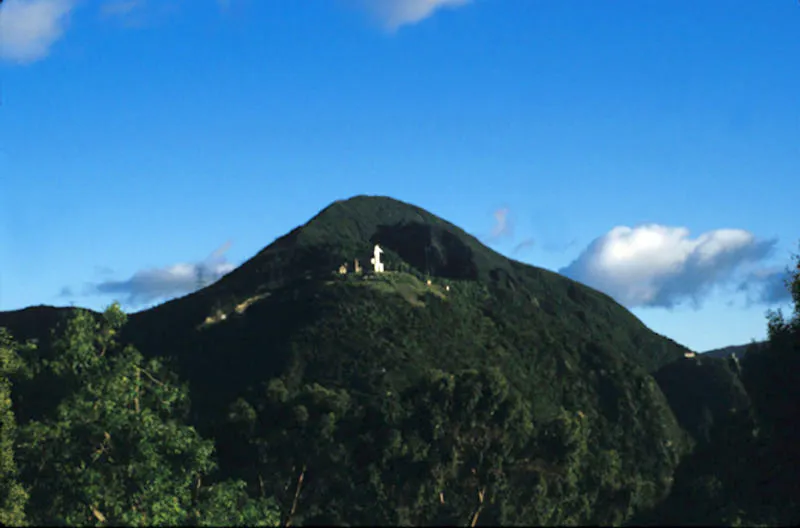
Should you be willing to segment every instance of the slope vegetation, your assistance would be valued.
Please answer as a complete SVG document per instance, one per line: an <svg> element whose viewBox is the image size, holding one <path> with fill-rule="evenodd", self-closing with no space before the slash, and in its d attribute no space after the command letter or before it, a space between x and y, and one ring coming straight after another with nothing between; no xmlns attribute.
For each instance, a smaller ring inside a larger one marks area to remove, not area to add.
<svg viewBox="0 0 800 528"><path fill-rule="evenodd" d="M481 522L528 524L619 523L666 497L675 469L692 444L651 373L683 357L687 349L649 330L624 308L604 294L552 272L507 259L462 230L421 209L389 198L362 196L332 204L307 223L280 238L218 282L198 292L131 316L121 336L147 356L161 358L189 383L194 425L215 440L223 474L246 480L254 493L270 494L299 522L377 524L462 523L481 510ZM40 337L43 341L38 353L47 356L46 325L19 313L0 315L0 323L21 338ZM375 243L385 248L386 274L354 273L355 258L366 268ZM37 387L18 383L19 407L24 416L36 416Z"/></svg>

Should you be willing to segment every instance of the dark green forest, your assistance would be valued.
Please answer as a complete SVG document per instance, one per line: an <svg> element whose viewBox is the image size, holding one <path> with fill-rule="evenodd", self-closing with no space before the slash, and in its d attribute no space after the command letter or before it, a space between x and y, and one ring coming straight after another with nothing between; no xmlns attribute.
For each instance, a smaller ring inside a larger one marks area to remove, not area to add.
<svg viewBox="0 0 800 528"><path fill-rule="evenodd" d="M102 314L83 309L40 307L0 314L0 525L246 525L250 526L331 525L800 525L800 261L796 258L789 283L794 313L769 312L767 342L752 345L743 357L691 357L690 350L650 330L611 297L555 273L507 259L462 230L421 209L389 198L359 197L333 204L209 287L147 310L127 315L114 303ZM367 269L373 244L385 248L386 273L355 272L356 258Z"/></svg>

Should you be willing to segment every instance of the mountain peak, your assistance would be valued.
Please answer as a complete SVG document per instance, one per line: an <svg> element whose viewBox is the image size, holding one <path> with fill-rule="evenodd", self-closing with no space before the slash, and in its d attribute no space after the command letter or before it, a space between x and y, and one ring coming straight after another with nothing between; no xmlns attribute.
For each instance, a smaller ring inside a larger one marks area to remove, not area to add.
<svg viewBox="0 0 800 528"><path fill-rule="evenodd" d="M367 269L376 243L384 250L382 258L386 271L405 271L421 279L465 281L471 283L456 287L455 291L483 292L469 301L478 311L492 309L501 326L512 320L535 341L558 328L564 330L560 339L582 343L594 339L609 343L624 356L652 372L667 363L681 358L688 349L649 330L630 312L607 295L549 270L511 260L491 249L460 228L419 207L389 197L361 195L331 203L306 223L279 238L217 282L192 294L137 313L131 320L131 327L148 328L154 339L172 332L169 327L177 320L186 321L186 331L191 333L206 320L223 313L239 321L238 312L252 312L251 304L291 303L303 296L310 300L323 295L343 264L352 270L356 259ZM317 301L309 301L308 310Z"/></svg>
<svg viewBox="0 0 800 528"><path fill-rule="evenodd" d="M368 263L375 243L385 250L384 260L388 270L400 267L413 269L422 274L457 279L489 279L491 271L502 269L507 276L513 273L508 259L480 243L476 238L454 225L419 207L387 196L358 195L347 199L336 201L327 206L307 222L275 241L220 281L217 285L236 290L259 288L267 289L301 278L326 276L346 262L352 264L356 258L363 264Z"/></svg>
<svg viewBox="0 0 800 528"><path fill-rule="evenodd" d="M477 239L456 226L421 208L389 197L360 195L346 200L335 202L326 208L301 228L298 240L301 246L323 248L336 254L338 258L350 259L369 252L374 244L378 244L387 251L386 261L405 262L418 271L429 275L453 278L478 279L479 271L475 258L478 254L491 255L496 259L495 265L502 265L507 259L481 244Z"/></svg>

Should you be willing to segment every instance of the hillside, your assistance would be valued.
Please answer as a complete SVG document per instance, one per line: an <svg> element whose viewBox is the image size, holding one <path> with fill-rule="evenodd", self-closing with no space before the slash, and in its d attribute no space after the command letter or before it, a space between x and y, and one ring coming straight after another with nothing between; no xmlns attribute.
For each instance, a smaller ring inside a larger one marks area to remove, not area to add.
<svg viewBox="0 0 800 528"><path fill-rule="evenodd" d="M711 350L702 353L702 355L709 357L723 358L727 358L731 356L731 353L741 360L747 352L749 348L755 344L757 346L763 346L764 343L749 343L751 344L735 345L729 346Z"/></svg>
<svg viewBox="0 0 800 528"><path fill-rule="evenodd" d="M193 422L216 442L223 474L244 478L254 490L267 474L275 480L275 497L286 491L278 483L297 478L298 467L312 467L299 520L367 524L421 522L435 517L449 523L471 507L464 504L435 505L437 493L452 495L465 482L459 462L493 426L495 418L479 409L507 409L504 437L517 438L516 448L482 446L476 469L503 453L485 478L496 490L481 522L560 524L566 522L619 523L666 497L676 468L695 441L680 426L653 374L682 358L687 349L651 331L610 297L555 273L507 259L462 230L421 209L389 198L361 196L332 204L308 222L280 238L212 286L131 316L121 336L148 356L164 358L190 386ZM0 314L0 323L20 339L40 338L40 355L48 356L47 335L57 312L49 307ZM19 380L14 404L23 420L39 415L56 396L42 396L39 386ZM353 273L354 258L367 268L374 244L382 245L386 274ZM316 423L328 433L300 438L289 432ZM416 471L395 485L387 485L401 466ZM362 507L378 500L385 504L379 512ZM462 404L476 415L453 414ZM269 450L288 441L280 455ZM277 426L284 436L270 440ZM354 482L372 483L354 491ZM349 273L337 272L347 262Z"/></svg>
<svg viewBox="0 0 800 528"><path fill-rule="evenodd" d="M730 347L734 352L746 348L747 355L732 354L730 349L716 357L705 354L664 366L654 375L682 427L692 436L696 446L691 455L684 458L675 472L673 488L668 498L651 511L643 512L632 520L637 525L731 525L796 526L800 520L800 510L796 498L800 492L800 436L797 431L799 391L800 321L796 316L788 321L772 316L769 326L770 339L754 347ZM800 307L800 274L794 274L795 307Z"/></svg>
<svg viewBox="0 0 800 528"><path fill-rule="evenodd" d="M432 367L453 369L511 361L520 368L508 369L518 388L528 394L543 413L551 412L565 395L551 386L556 373L563 377L586 366L597 367L598 360L586 348L599 347L612 351L616 360L629 362L651 372L683 355L685 348L650 331L635 317L608 296L552 272L512 261L489 249L468 233L421 209L389 198L361 196L332 204L307 223L280 238L217 283L197 293L134 315L128 327L130 338L141 350L177 355L183 376L197 384L219 387L218 375L231 376L222 386L248 386L268 377L284 375L291 364L296 380L308 378L335 384L348 383L374 368L389 368L398 381L407 379L406 371L419 372ZM389 271L401 270L420 280L432 279L438 288L451 283L451 294L422 301L429 306L422 312L401 297L384 295L386 288L357 288L358 280L331 281L340 265L358 258L367 267L372 247L378 242L386 250L383 259ZM302 351L308 342L316 343L313 362ZM222 375L215 366L223 356L229 367ZM226 320L207 326L204 321L225 315ZM383 357L383 365L362 365L355 357L376 363ZM553 345L563 353L553 354ZM353 365L342 364L342 356Z"/></svg>
<svg viewBox="0 0 800 528"><path fill-rule="evenodd" d="M406 270L419 276L479 284L490 289L497 299L532 315L526 326L540 330L545 328L578 329L590 340L598 339L608 343L651 372L683 355L685 348L649 330L627 310L606 295L555 273L511 260L490 249L459 228L419 208L390 198L359 196L348 200L333 203L308 222L277 240L215 284L199 292L134 315L131 326L139 324L152 328L161 321L168 326L173 319L172 313L181 313L181 318L193 319L192 329L217 309L232 313L235 306L261 299L263 294L309 285L309 281L326 279L345 262L351 265L356 258L367 268L374 243L386 250L383 258L388 270Z"/></svg>

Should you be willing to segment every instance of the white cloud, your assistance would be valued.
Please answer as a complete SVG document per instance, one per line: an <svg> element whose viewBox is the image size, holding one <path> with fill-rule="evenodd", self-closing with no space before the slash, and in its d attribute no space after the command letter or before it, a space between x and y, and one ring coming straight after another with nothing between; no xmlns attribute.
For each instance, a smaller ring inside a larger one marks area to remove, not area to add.
<svg viewBox="0 0 800 528"><path fill-rule="evenodd" d="M760 261L769 255L775 244L774 240L757 240L753 234L740 229L721 229L708 232L692 239L687 228L656 225L644 225L632 228L621 226L596 239L569 265L558 272L607 293L628 307L647 306L672 307L684 301L689 301L698 306L713 287L727 283L747 264Z"/></svg>
<svg viewBox="0 0 800 528"><path fill-rule="evenodd" d="M417 23L431 16L437 11L443 8L455 8L468 4L472 0L361 0L361 5L383 25L387 30L394 31L403 26Z"/></svg>
<svg viewBox="0 0 800 528"><path fill-rule="evenodd" d="M120 281L109 280L92 285L87 294L123 295L125 303L134 306L139 306L159 300L171 298L197 290L200 279L206 285L214 282L235 269L235 265L227 261L224 255L231 245L227 242L211 254L208 258L201 262L191 263L179 263L159 268L154 268L137 271L129 279Z"/></svg>
<svg viewBox="0 0 800 528"><path fill-rule="evenodd" d="M748 305L760 304L769 305L775 305L790 302L792 298L790 289L786 282L791 280L791 275L788 270L770 269L762 269L750 273L739 285L738 290L747 294L747 301Z"/></svg>
<svg viewBox="0 0 800 528"><path fill-rule="evenodd" d="M43 58L48 55L51 47L62 35L70 13L75 5L75 0L6 0L0 7L0 58L21 63L29 63Z"/></svg>
<svg viewBox="0 0 800 528"><path fill-rule="evenodd" d="M501 239L513 237L513 225L510 209L506 207L502 207L497 209L493 212L494 222L491 232L480 237L486 244L493 244L498 243Z"/></svg>
<svg viewBox="0 0 800 528"><path fill-rule="evenodd" d="M510 234L510 226L508 217L509 213L509 208L500 208L494 212L495 221L495 225L492 231L491 236L494 238L500 237L504 235Z"/></svg>
<svg viewBox="0 0 800 528"><path fill-rule="evenodd" d="M526 251L532 248L536 245L535 239L530 237L523 240L515 245L512 251L515 254Z"/></svg>
<svg viewBox="0 0 800 528"><path fill-rule="evenodd" d="M114 0L112 1L105 2L101 8L101 13L106 16L124 16L129 14L138 8L144 7L144 0Z"/></svg>

